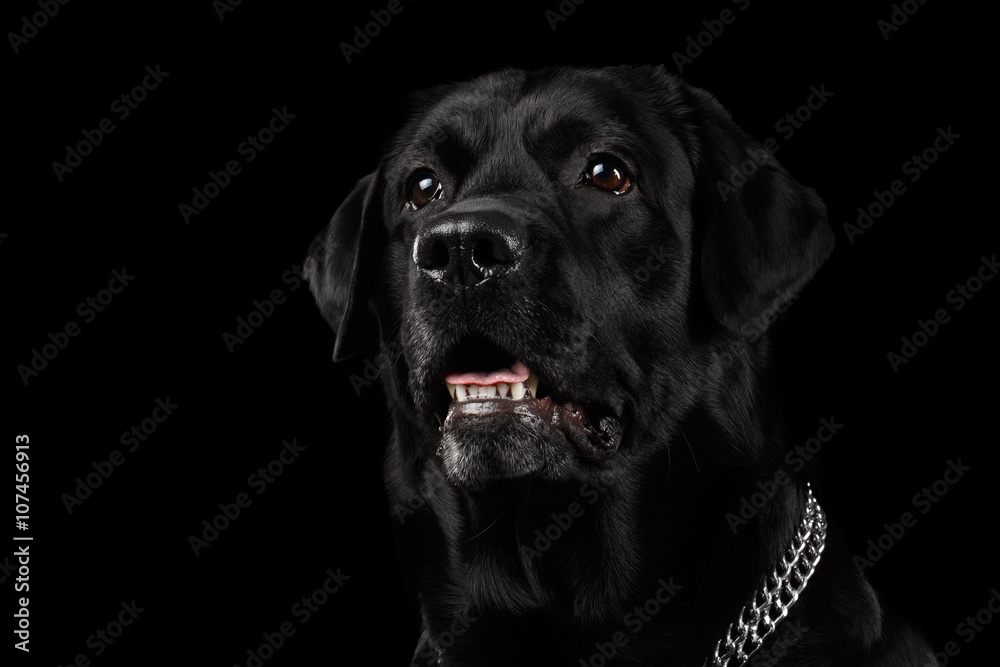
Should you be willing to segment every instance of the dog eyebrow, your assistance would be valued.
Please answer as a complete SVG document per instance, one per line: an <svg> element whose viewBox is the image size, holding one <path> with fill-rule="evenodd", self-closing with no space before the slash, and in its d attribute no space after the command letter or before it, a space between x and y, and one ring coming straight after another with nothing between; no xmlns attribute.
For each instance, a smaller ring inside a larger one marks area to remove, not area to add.
<svg viewBox="0 0 1000 667"><path fill-rule="evenodd" d="M444 125L429 133L417 142L423 149L436 156L442 165L455 173L459 173L468 169L474 160L475 154L471 144L467 142L460 129L450 125Z"/></svg>
<svg viewBox="0 0 1000 667"><path fill-rule="evenodd" d="M554 156L558 159L564 159L575 153L585 158L593 150L605 150L611 145L629 147L634 143L628 131L629 126L616 115L596 121L588 118L570 117L562 118L539 130L525 137L525 144L531 154L546 154Z"/></svg>
<svg viewBox="0 0 1000 667"><path fill-rule="evenodd" d="M568 117L560 119L545 127L532 132L526 132L525 143L528 152L533 155L546 154L562 158L571 154L586 142L588 137L593 137L597 129L593 122L579 118Z"/></svg>

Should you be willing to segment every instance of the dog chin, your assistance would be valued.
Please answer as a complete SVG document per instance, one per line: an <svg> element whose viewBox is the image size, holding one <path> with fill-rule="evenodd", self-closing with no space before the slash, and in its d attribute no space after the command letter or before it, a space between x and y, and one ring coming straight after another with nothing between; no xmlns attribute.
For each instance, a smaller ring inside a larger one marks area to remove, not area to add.
<svg viewBox="0 0 1000 667"><path fill-rule="evenodd" d="M587 409L577 404L557 402L549 397L533 398L530 387L520 399L513 400L496 397L451 402L441 428L442 438L436 454L443 460L446 473L454 484L473 488L486 481L518 478L532 475L551 481L569 479L583 460L595 465L613 455L621 442L623 429L620 418L593 414L589 419Z"/></svg>
<svg viewBox="0 0 1000 667"><path fill-rule="evenodd" d="M437 454L442 459L447 476L452 483L467 489L477 489L497 480L514 479L533 475L550 480L567 479L573 464L573 447L562 433L535 415L515 412L500 413L449 415L442 429L442 438Z"/></svg>

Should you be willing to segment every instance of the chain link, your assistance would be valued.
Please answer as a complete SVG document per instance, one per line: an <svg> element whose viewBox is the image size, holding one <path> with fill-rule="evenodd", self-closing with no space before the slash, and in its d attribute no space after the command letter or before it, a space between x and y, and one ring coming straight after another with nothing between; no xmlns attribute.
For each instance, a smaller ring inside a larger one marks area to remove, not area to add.
<svg viewBox="0 0 1000 667"><path fill-rule="evenodd" d="M827 524L825 514L813 495L811 487L807 484L808 495L806 508L796 534L772 571L765 576L762 584L740 611L736 623L729 625L725 637L717 643L713 656L705 662L703 667L743 667L787 614L789 609L797 600L817 566L825 546Z"/></svg>

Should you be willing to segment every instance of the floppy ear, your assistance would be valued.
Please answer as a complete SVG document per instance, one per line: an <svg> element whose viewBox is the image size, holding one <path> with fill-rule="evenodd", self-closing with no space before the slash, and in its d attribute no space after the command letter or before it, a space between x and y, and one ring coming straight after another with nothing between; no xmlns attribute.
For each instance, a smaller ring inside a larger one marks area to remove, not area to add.
<svg viewBox="0 0 1000 667"><path fill-rule="evenodd" d="M798 184L764 147L753 140L733 122L727 111L708 93L694 88L702 131L698 170L701 222L701 276L707 301L715 318L733 332L759 331L766 327L773 310L793 300L834 249L835 237L827 221L826 207L814 190Z"/></svg>
<svg viewBox="0 0 1000 667"><path fill-rule="evenodd" d="M303 272L323 315L337 335L332 359L336 362L344 360L360 350L365 339L365 312L368 308L377 263L382 223L381 208L381 179L379 169L360 180L335 213L329 224L317 236L310 247L304 266Z"/></svg>

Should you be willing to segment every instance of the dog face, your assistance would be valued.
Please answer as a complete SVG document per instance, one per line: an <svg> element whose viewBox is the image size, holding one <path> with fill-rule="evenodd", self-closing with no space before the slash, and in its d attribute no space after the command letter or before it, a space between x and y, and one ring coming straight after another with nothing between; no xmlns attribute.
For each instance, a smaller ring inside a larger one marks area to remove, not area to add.
<svg viewBox="0 0 1000 667"><path fill-rule="evenodd" d="M795 182L770 154L744 134L712 97L655 67L619 67L593 70L553 68L536 72L505 71L433 90L377 168L358 183L315 244L305 267L314 295L336 334L335 360L365 349L376 331L383 348L401 349L383 378L397 424L406 424L409 460L439 461L450 483L469 492L527 477L554 481L591 478L595 473L639 461L653 449L671 446L672 427L697 405L724 405L751 359L757 332L770 311L801 289L832 250L833 237L817 194ZM711 456L738 456L722 450Z"/></svg>

